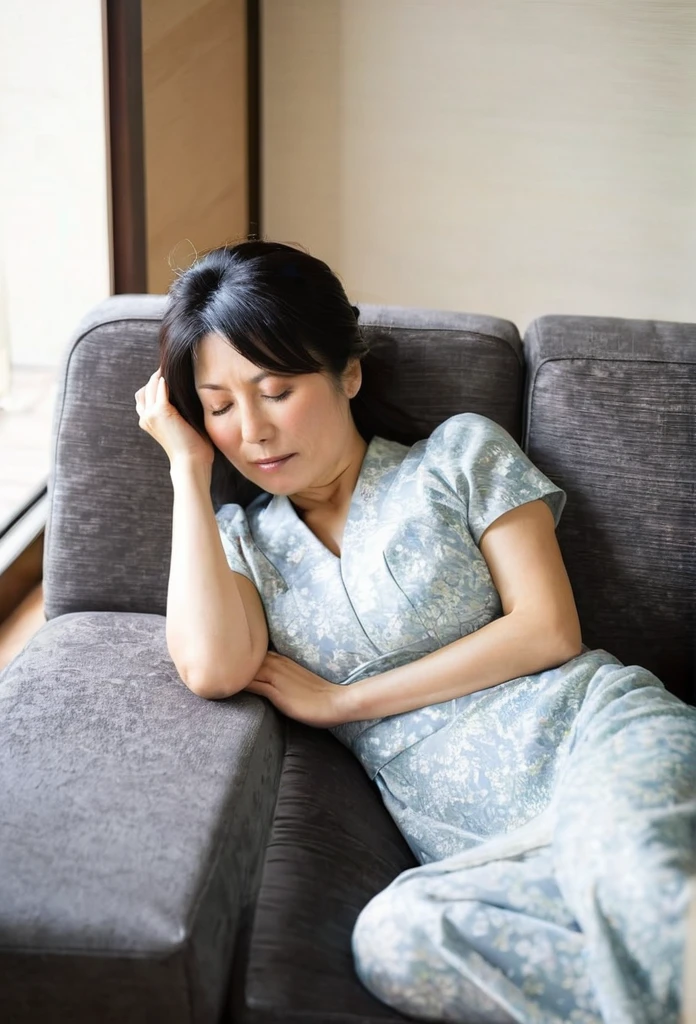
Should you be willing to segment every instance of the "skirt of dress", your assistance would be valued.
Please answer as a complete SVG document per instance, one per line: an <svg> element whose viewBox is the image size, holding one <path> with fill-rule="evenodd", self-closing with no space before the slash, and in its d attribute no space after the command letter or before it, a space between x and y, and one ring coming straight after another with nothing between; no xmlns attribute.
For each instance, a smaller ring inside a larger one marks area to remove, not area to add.
<svg viewBox="0 0 696 1024"><path fill-rule="evenodd" d="M624 666L605 652L592 651L558 669L493 689L443 730L408 749L384 766L377 778L385 803L424 865L404 873L363 910L353 936L356 967L362 982L383 1001L415 1019L490 1024L677 1024L681 1002L685 924L690 876L696 874L696 710L676 699L648 670ZM536 683L538 699L530 699L528 681Z"/></svg>

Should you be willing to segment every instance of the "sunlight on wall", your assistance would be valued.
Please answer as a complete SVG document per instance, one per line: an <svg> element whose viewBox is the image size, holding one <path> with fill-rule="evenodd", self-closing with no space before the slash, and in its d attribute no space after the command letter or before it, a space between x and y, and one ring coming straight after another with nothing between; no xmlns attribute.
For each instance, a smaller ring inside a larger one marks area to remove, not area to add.
<svg viewBox="0 0 696 1024"><path fill-rule="evenodd" d="M88 308L110 294L110 261L103 7L99 0L24 0L0 5L0 221L2 225L0 264L5 270L6 320L13 364L52 365L59 360L71 332Z"/></svg>
<svg viewBox="0 0 696 1024"><path fill-rule="evenodd" d="M263 0L264 230L268 237L303 243L338 269L353 300L427 306L501 315L523 327L541 313L570 313L696 320L693 268L696 264L696 5L690 0L487 0Z"/></svg>

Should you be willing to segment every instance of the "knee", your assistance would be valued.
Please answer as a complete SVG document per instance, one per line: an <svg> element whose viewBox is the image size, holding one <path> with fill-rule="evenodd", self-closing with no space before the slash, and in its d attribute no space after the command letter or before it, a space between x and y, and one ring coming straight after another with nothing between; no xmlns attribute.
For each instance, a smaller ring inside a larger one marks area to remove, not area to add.
<svg viewBox="0 0 696 1024"><path fill-rule="evenodd" d="M380 999L390 1003L390 997L405 967L406 947L409 943L408 930L404 928L403 915L403 901L397 901L388 888L373 898L359 915L353 931L352 944L356 970L363 984Z"/></svg>
<svg viewBox="0 0 696 1024"><path fill-rule="evenodd" d="M367 989L381 1001L401 1012L428 1020L439 1019L441 1008L437 981L442 969L428 936L427 914L417 892L407 883L389 887L372 899L360 914L353 932L353 949L356 972Z"/></svg>
<svg viewBox="0 0 696 1024"><path fill-rule="evenodd" d="M443 931L447 931L448 903L430 899L420 891L415 879L391 886L373 899L360 914L353 933L353 947L356 971L364 986L380 1000L403 1014L425 1021L466 1020L486 1021L490 1024L512 1024L513 1019L464 975L444 950Z"/></svg>

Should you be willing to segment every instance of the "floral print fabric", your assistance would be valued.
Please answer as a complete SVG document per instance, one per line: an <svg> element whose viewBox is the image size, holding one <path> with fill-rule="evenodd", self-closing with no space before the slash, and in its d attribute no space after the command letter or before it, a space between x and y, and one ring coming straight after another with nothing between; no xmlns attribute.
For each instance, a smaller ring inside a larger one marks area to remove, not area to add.
<svg viewBox="0 0 696 1024"><path fill-rule="evenodd" d="M696 871L696 712L671 696L648 670L623 666L607 652L586 649L563 666L413 712L340 726L332 730L360 759L422 866L404 874L366 907L355 928L354 945L358 974L375 994L404 1013L424 1020L640 1024L677 1024L687 875ZM246 510L228 504L217 515L229 566L254 581L264 602L273 648L332 682L345 685L420 657L481 627L502 614L500 600L478 545L484 530L504 512L532 500L545 500L558 522L566 496L534 466L504 430L482 415L455 416L411 449L376 437L368 446L346 521L341 558L334 556L304 524L287 497L262 495Z"/></svg>

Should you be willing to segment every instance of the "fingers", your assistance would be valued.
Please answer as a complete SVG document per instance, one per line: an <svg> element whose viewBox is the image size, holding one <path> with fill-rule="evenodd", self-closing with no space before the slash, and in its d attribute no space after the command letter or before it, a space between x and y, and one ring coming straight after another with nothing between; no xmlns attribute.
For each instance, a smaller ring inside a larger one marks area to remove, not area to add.
<svg viewBox="0 0 696 1024"><path fill-rule="evenodd" d="M273 690L272 684L260 679L256 678L245 687L245 692L249 692L253 694L270 698Z"/></svg>
<svg viewBox="0 0 696 1024"><path fill-rule="evenodd" d="M159 381L162 379L161 374L161 370L159 367L152 375L145 386L145 395L147 405L153 405L156 400Z"/></svg>
<svg viewBox="0 0 696 1024"><path fill-rule="evenodd" d="M160 366L148 380L146 384L137 391L134 396L137 414L141 420L141 426L143 426L142 420L150 410L156 406L161 407L168 403L168 391Z"/></svg>
<svg viewBox="0 0 696 1024"><path fill-rule="evenodd" d="M273 676L269 666L264 662L259 668L255 677L254 682L263 683L267 685L273 685Z"/></svg>

